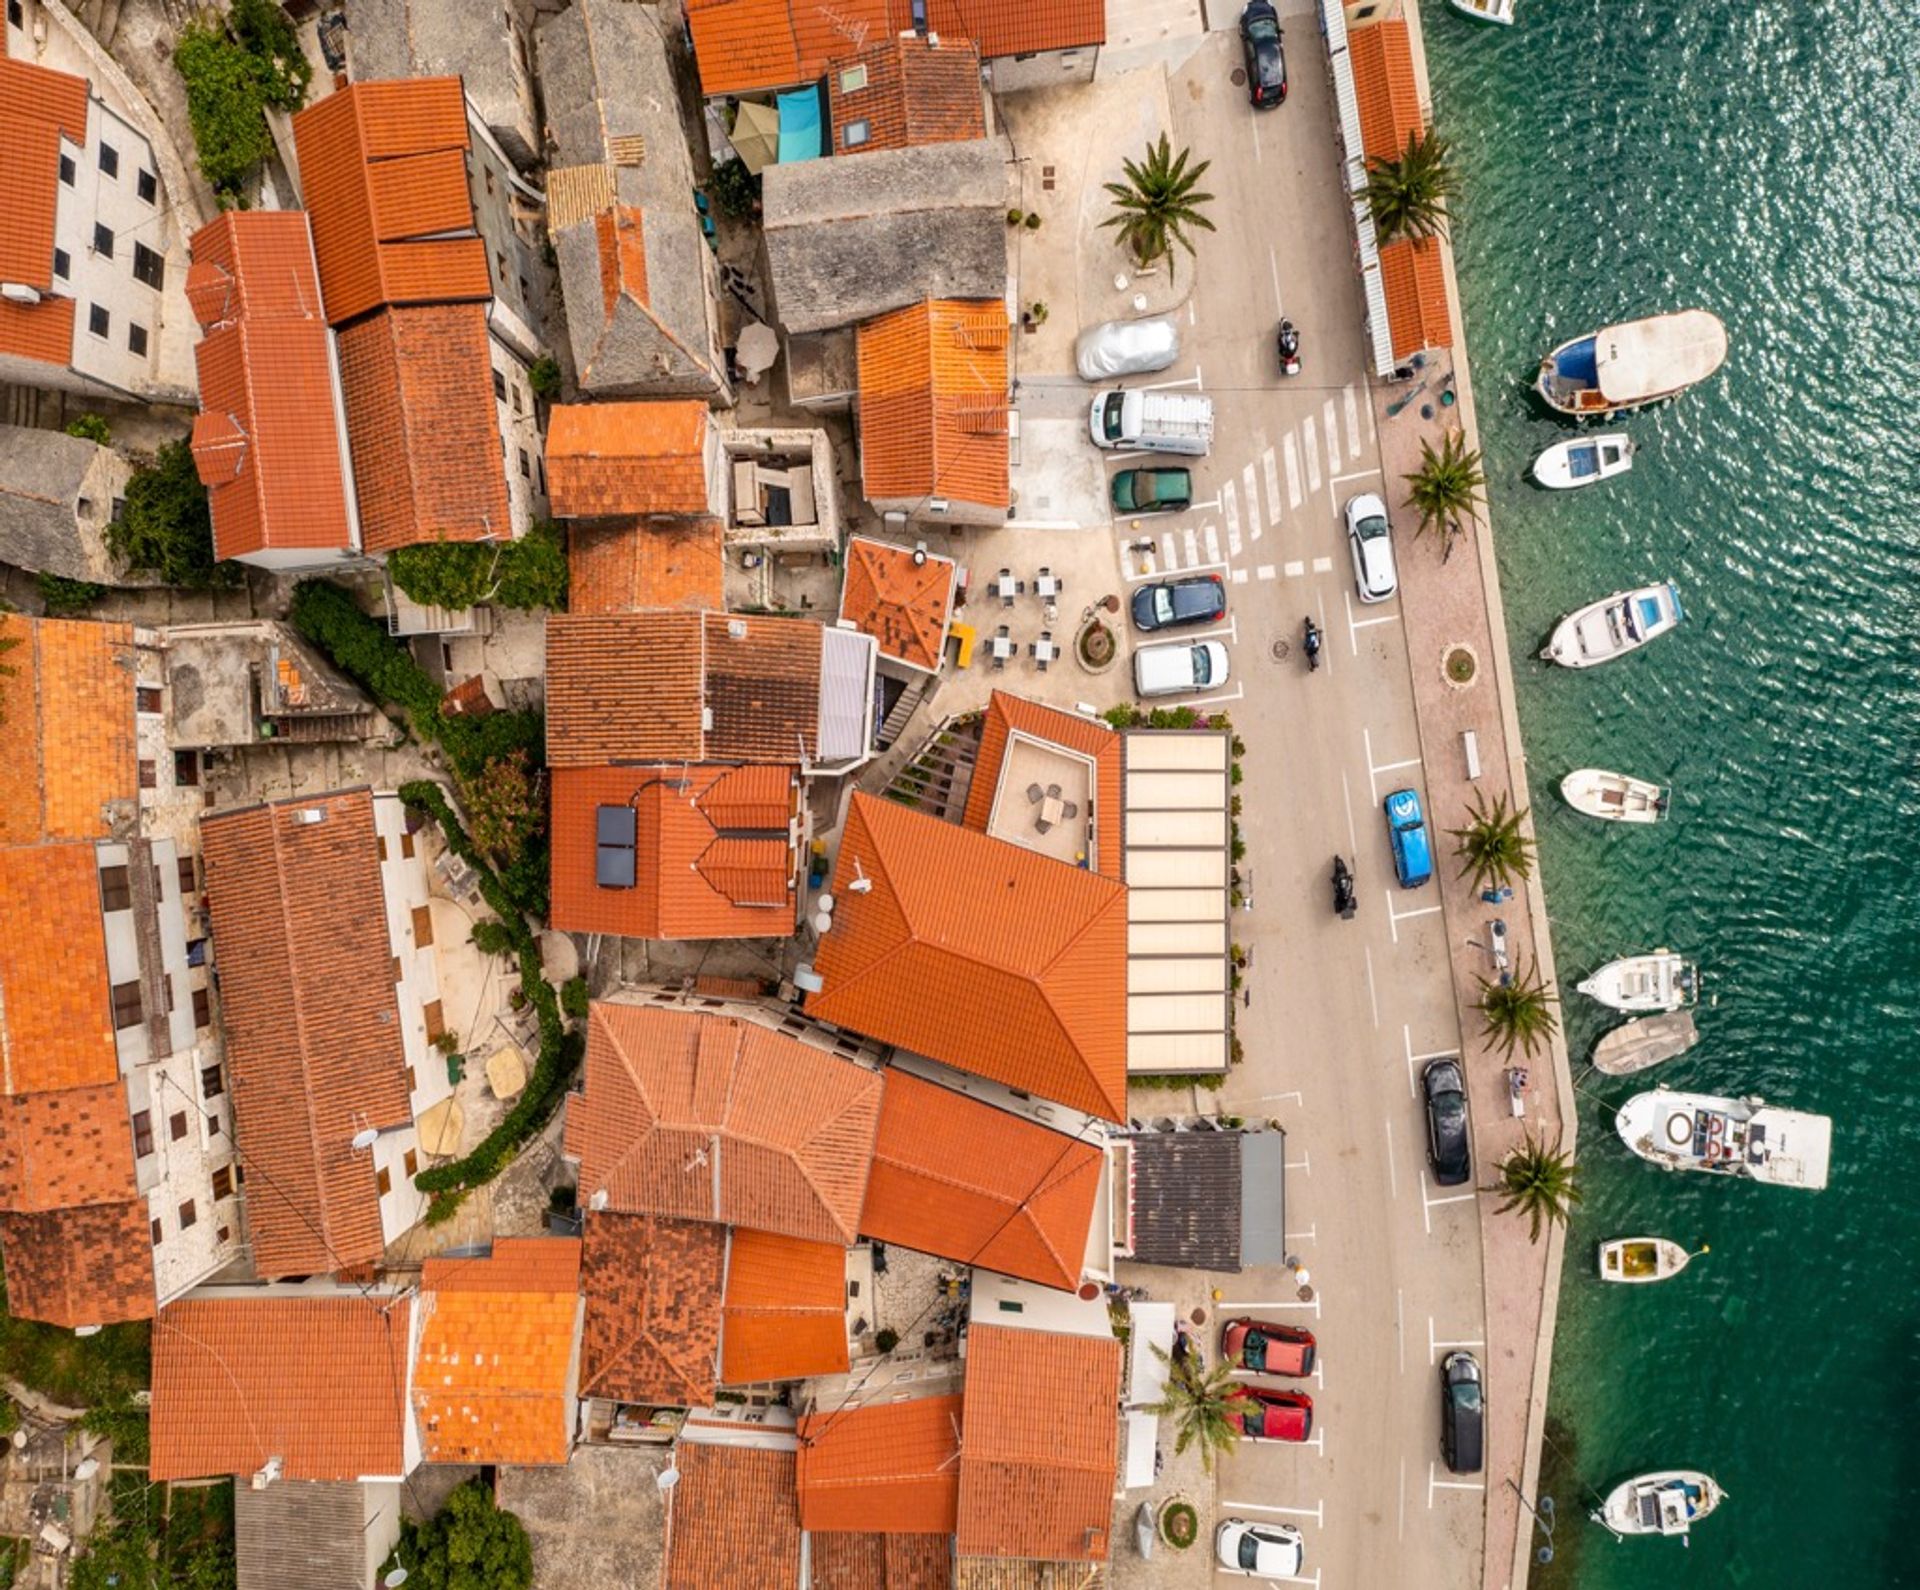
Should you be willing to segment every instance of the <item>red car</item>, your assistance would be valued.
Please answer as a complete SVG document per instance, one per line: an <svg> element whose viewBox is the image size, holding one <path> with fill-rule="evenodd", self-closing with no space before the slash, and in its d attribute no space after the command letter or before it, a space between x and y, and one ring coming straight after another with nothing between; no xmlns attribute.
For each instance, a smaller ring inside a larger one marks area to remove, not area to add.
<svg viewBox="0 0 1920 1590"><path fill-rule="evenodd" d="M1310 1331L1247 1318L1237 1318L1225 1322L1221 1347L1223 1359L1230 1365L1253 1372L1279 1376L1304 1377L1312 1373L1316 1355L1316 1340Z"/></svg>
<svg viewBox="0 0 1920 1590"><path fill-rule="evenodd" d="M1313 1419L1311 1398L1303 1393L1277 1391L1250 1385L1243 1388L1246 1401L1239 1414L1244 1435L1252 1439L1303 1442L1310 1438Z"/></svg>

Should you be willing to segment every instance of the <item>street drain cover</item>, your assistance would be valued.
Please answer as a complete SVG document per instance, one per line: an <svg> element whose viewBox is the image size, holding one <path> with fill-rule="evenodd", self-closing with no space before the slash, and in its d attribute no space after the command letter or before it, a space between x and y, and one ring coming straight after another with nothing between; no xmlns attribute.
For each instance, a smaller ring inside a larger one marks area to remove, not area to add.
<svg viewBox="0 0 1920 1590"><path fill-rule="evenodd" d="M1284 662L1290 655L1291 648L1289 642L1284 639L1277 639L1272 642L1270 650L1272 659L1276 662Z"/></svg>

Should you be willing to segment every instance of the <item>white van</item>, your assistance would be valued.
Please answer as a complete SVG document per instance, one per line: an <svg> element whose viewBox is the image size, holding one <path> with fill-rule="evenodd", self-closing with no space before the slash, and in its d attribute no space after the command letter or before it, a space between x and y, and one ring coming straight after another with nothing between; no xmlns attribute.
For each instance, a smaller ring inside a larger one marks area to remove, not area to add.
<svg viewBox="0 0 1920 1590"><path fill-rule="evenodd" d="M1142 697L1182 694L1226 684L1229 676L1228 656L1224 645L1216 641L1157 644L1136 649L1133 660L1136 694Z"/></svg>
<svg viewBox="0 0 1920 1590"><path fill-rule="evenodd" d="M1114 389L1097 394L1090 409L1090 435L1095 445L1105 449L1126 449L1204 457L1209 452L1213 428L1212 399L1199 395L1137 389Z"/></svg>

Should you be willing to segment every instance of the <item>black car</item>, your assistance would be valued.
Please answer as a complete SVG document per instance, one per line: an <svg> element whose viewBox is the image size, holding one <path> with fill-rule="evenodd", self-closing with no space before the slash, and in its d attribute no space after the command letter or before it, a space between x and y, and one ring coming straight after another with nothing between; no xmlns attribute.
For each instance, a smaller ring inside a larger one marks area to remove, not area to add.
<svg viewBox="0 0 1920 1590"><path fill-rule="evenodd" d="M1459 1062L1448 1058L1430 1061L1422 1072L1429 1144L1429 1158L1437 1184L1452 1187L1467 1182L1472 1174L1465 1081Z"/></svg>
<svg viewBox="0 0 1920 1590"><path fill-rule="evenodd" d="M1443 1361L1440 1367L1442 1398L1442 1455L1450 1471L1461 1474L1479 1474L1483 1465L1484 1396L1480 1366L1469 1351L1453 1351Z"/></svg>
<svg viewBox="0 0 1920 1590"><path fill-rule="evenodd" d="M1135 624L1140 630L1150 632L1166 628L1221 621L1226 614L1226 597L1223 581L1215 574L1145 584L1136 591L1132 600L1132 611Z"/></svg>
<svg viewBox="0 0 1920 1590"><path fill-rule="evenodd" d="M1241 15L1240 25L1251 104L1256 108L1271 108L1285 102L1288 85L1281 30L1272 0L1251 0Z"/></svg>

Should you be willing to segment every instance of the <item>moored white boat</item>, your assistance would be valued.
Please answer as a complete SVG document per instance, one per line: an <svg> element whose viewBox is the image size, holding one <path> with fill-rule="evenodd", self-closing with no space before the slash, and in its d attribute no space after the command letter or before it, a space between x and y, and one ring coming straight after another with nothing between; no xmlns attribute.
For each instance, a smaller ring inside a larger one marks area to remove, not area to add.
<svg viewBox="0 0 1920 1590"><path fill-rule="evenodd" d="M1770 1184L1820 1190L1827 1183L1832 1130L1830 1117L1768 1106L1758 1097L1737 1098L1675 1092L1658 1088L1635 1095L1615 1113L1616 1132L1635 1155L1665 1167L1740 1177Z"/></svg>
<svg viewBox="0 0 1920 1590"><path fill-rule="evenodd" d="M1610 1075L1632 1074L1687 1052L1698 1042L1699 1034L1690 1010L1639 1017L1617 1026L1599 1039L1593 1051L1592 1062L1597 1070Z"/></svg>
<svg viewBox="0 0 1920 1590"><path fill-rule="evenodd" d="M1726 1497L1713 1478L1699 1471L1669 1469L1636 1476L1615 1487L1591 1517L1616 1534L1687 1536L1692 1524L1711 1514Z"/></svg>
<svg viewBox="0 0 1920 1590"><path fill-rule="evenodd" d="M1533 463L1532 473L1538 484L1553 489L1569 489L1593 484L1630 471L1635 445L1625 433L1609 433L1603 435L1557 442L1544 450Z"/></svg>
<svg viewBox="0 0 1920 1590"><path fill-rule="evenodd" d="M1694 967L1681 956L1663 948L1648 954L1620 958L1603 965L1577 984L1577 990L1616 1010L1627 1012L1669 1012L1694 1003L1697 996L1697 975Z"/></svg>
<svg viewBox="0 0 1920 1590"><path fill-rule="evenodd" d="M1514 20L1514 0L1449 0L1454 9L1474 19L1510 26Z"/></svg>
<svg viewBox="0 0 1920 1590"><path fill-rule="evenodd" d="M1669 791L1658 784L1604 769L1587 768L1568 773L1559 786L1564 799L1577 811L1600 820L1652 824L1668 816Z"/></svg>
<svg viewBox="0 0 1920 1590"><path fill-rule="evenodd" d="M1687 1265L1693 1255L1670 1239L1648 1237L1614 1239L1602 1242L1599 1249L1599 1275L1601 1280L1621 1284L1650 1284L1679 1274Z"/></svg>
<svg viewBox="0 0 1920 1590"><path fill-rule="evenodd" d="M1672 396L1713 374L1726 359L1729 344L1723 323L1708 311L1692 309L1615 324L1560 344L1541 363L1535 385L1553 409L1577 417L1606 417Z"/></svg>
<svg viewBox="0 0 1920 1590"><path fill-rule="evenodd" d="M1543 659L1573 668L1592 667L1630 653L1677 626L1685 616L1675 586L1669 581L1632 590L1620 591L1568 614L1558 622L1547 645L1540 654Z"/></svg>

